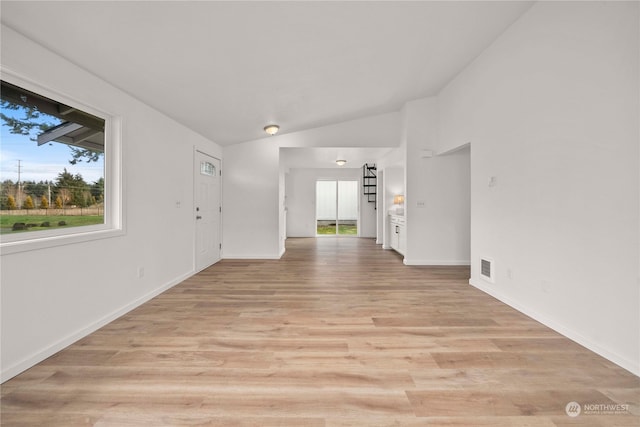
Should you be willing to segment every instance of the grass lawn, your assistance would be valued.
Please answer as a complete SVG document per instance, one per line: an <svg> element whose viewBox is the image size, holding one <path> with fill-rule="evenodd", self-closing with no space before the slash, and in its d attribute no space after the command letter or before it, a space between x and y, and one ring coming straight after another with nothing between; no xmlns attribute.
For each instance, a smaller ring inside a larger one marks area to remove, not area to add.
<svg viewBox="0 0 640 427"><path fill-rule="evenodd" d="M42 230L100 224L104 222L104 215L14 215L0 215L0 234L19 233ZM37 224L37 226L29 227L25 230L12 231L13 223ZM40 225L45 222L50 222L50 227L44 227ZM61 226L57 225L61 221L65 221L67 225Z"/></svg>
<svg viewBox="0 0 640 427"><path fill-rule="evenodd" d="M317 225L317 235L336 235L336 229L335 225ZM341 235L357 235L357 225L342 225L342 224L337 227L339 227L338 234Z"/></svg>

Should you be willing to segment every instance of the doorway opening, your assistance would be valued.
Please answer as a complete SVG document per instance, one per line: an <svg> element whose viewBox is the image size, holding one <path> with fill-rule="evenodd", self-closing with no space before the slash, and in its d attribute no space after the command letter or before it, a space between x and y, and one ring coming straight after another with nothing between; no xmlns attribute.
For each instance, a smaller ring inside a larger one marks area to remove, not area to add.
<svg viewBox="0 0 640 427"><path fill-rule="evenodd" d="M320 180L316 182L316 236L359 236L358 222L359 204L358 181Z"/></svg>

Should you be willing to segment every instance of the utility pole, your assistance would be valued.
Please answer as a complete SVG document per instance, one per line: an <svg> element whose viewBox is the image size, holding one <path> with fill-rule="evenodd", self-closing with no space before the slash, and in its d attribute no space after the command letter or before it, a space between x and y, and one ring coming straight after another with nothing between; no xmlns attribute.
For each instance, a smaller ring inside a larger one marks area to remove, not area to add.
<svg viewBox="0 0 640 427"><path fill-rule="evenodd" d="M20 209L22 208L22 202L21 179L21 160L17 160L18 162L18 174L17 187L18 185L17 192L17 208Z"/></svg>

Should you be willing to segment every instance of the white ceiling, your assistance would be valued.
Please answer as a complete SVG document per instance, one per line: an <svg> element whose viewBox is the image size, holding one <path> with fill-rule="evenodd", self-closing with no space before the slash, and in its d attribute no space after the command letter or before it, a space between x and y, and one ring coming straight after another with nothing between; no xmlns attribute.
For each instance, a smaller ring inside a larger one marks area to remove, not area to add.
<svg viewBox="0 0 640 427"><path fill-rule="evenodd" d="M376 163L377 159L382 158L392 150L392 148L368 147L355 148L353 147L309 147L305 148L280 148L280 165L287 168L360 168L367 163L372 165ZM338 166L335 162L339 159L348 160L344 166Z"/></svg>
<svg viewBox="0 0 640 427"><path fill-rule="evenodd" d="M280 124L282 133L294 132L386 112L398 111L406 101L435 94L531 6L531 2L488 1L334 2L104 1L0 1L2 22L221 145L262 138L264 125L274 122Z"/></svg>

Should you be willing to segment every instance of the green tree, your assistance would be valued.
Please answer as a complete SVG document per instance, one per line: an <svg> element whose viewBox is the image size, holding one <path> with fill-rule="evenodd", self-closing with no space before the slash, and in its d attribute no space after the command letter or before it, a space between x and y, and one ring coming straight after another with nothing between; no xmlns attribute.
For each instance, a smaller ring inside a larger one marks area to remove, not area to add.
<svg viewBox="0 0 640 427"><path fill-rule="evenodd" d="M84 161L88 163L95 162L99 161L100 158L103 154L103 152L95 151L88 149L81 148L77 148L69 145L71 151L72 159L68 162L73 165Z"/></svg>
<svg viewBox="0 0 640 427"><path fill-rule="evenodd" d="M103 200L104 198L104 178L101 177L90 186L90 192L94 199L95 199L94 204Z"/></svg>
<svg viewBox="0 0 640 427"><path fill-rule="evenodd" d="M78 206L82 207L86 207L90 206L90 194L87 190L81 193L83 194L79 194L76 200L75 204Z"/></svg>
<svg viewBox="0 0 640 427"><path fill-rule="evenodd" d="M35 207L32 197L29 195L27 196L26 196L25 200L23 203L23 209L34 209Z"/></svg>
<svg viewBox="0 0 640 427"><path fill-rule="evenodd" d="M54 203L55 203L55 208L59 209L63 208L63 201L61 197L59 196L57 196Z"/></svg>
<svg viewBox="0 0 640 427"><path fill-rule="evenodd" d="M23 181L23 187L34 199L38 199L42 196L46 194L48 190L48 181L41 181L37 182L33 181Z"/></svg>
<svg viewBox="0 0 640 427"><path fill-rule="evenodd" d="M2 98L0 100L0 118L4 126L9 127L9 133L28 136L31 141L36 141L38 135L64 122L61 118L39 111L37 107L33 105L25 105ZM103 156L103 152L69 146L71 154L70 164L74 165L79 162L96 162Z"/></svg>
<svg viewBox="0 0 640 427"><path fill-rule="evenodd" d="M17 206L15 199L12 195L9 195L7 198L7 208L10 210L14 210L18 207Z"/></svg>
<svg viewBox="0 0 640 427"><path fill-rule="evenodd" d="M55 185L58 196L62 198L64 204L68 205L68 204L86 207L86 199L85 195L89 192L89 187L80 174L72 175L65 167L64 171L58 174Z"/></svg>
<svg viewBox="0 0 640 427"><path fill-rule="evenodd" d="M0 209L8 209L8 196L13 196L15 202L16 187L15 183L10 180L5 180L0 183Z"/></svg>
<svg viewBox="0 0 640 427"><path fill-rule="evenodd" d="M48 209L49 205L48 200L46 196L42 195L40 201L40 208L43 209Z"/></svg>
<svg viewBox="0 0 640 427"><path fill-rule="evenodd" d="M9 133L29 136L32 141L37 141L37 134L41 133L55 126L62 121L52 116L42 113L34 106L26 106L15 103L5 99L0 99L0 105L1 111L0 118L5 126L9 128ZM15 114L10 116L4 113L10 111L14 111L20 113L19 115ZM52 123L51 119L57 121Z"/></svg>

